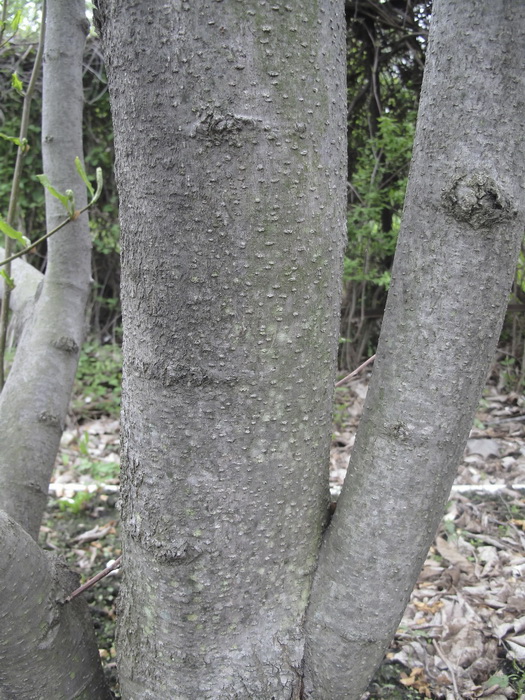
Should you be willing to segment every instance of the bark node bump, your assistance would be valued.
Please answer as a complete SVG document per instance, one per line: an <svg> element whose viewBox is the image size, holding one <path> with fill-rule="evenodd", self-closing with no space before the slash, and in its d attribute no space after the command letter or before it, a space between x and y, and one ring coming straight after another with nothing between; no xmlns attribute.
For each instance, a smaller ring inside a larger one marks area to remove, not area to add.
<svg viewBox="0 0 525 700"><path fill-rule="evenodd" d="M487 226L510 219L516 216L516 212L513 208L511 202L502 189L491 177L481 172L474 173L455 178L450 188L445 190L443 194L443 199L445 207L458 221L467 222L475 229Z"/></svg>

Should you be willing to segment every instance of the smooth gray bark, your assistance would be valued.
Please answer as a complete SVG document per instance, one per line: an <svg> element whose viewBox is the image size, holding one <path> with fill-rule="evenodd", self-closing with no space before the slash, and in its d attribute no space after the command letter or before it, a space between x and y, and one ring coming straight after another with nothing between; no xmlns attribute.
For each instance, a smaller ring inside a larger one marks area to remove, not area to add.
<svg viewBox="0 0 525 700"><path fill-rule="evenodd" d="M393 277L371 384L341 498L322 548L307 619L306 696L321 700L359 699L396 629L443 512L495 348L504 315L525 222L525 49L525 3L500 0L436 0L404 215L393 271Z"/></svg>
<svg viewBox="0 0 525 700"><path fill-rule="evenodd" d="M47 556L27 533L12 519L0 510L0 699L5 700L107 700L112 697L106 686L86 604L80 597L69 603L64 603L65 598L78 587L78 578L57 558Z"/></svg>
<svg viewBox="0 0 525 700"><path fill-rule="evenodd" d="M9 377L0 396L0 507L17 520L36 539L47 498L48 486L65 420L85 326L84 317L90 282L90 255L91 243L87 215L84 214L50 239L48 246L48 264L43 285L31 320L26 324ZM75 169L74 160L76 156L82 157L82 54L88 27L83 0L50 0L48 4L44 62L42 143L44 170L52 184L60 191L75 190L77 209L86 204L85 187ZM46 193L46 215L48 231L64 219L64 211L59 202Z"/></svg>
<svg viewBox="0 0 525 700"><path fill-rule="evenodd" d="M14 281L15 285L9 296L9 303L12 314L10 321L8 344L15 345L20 337L21 333L26 322L31 316L39 286L43 280L43 274L31 265L20 258L18 258L11 262L11 276ZM4 248L0 246L0 260L4 259ZM2 298L4 289L4 285L0 285L0 301Z"/></svg>
<svg viewBox="0 0 525 700"><path fill-rule="evenodd" d="M122 286L124 338L122 520L125 569L118 637L119 669L123 698L185 700L227 698L287 699L300 697L304 638L303 621L329 498L327 476L345 222L345 67L343 3L333 0L312 3L210 2L123 3L99 2L115 130L117 184L119 188L122 237Z"/></svg>

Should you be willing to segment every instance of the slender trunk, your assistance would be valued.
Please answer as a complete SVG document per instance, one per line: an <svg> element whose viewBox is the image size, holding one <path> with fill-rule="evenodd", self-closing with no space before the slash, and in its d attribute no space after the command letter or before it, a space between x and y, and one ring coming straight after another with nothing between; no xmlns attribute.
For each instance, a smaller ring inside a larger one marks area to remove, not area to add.
<svg viewBox="0 0 525 700"><path fill-rule="evenodd" d="M36 539L47 498L48 486L65 420L85 325L84 316L90 281L90 237L87 215L83 215L49 240L47 272L31 321L27 323L9 376L0 398L0 507L17 520ZM86 204L85 188L75 169L74 158L82 155L82 55L87 29L84 1L80 0L50 0L48 4L44 65L42 138L44 170L50 181L58 190L74 189L78 209ZM46 214L48 230L64 219L64 212L59 202L46 193Z"/></svg>
<svg viewBox="0 0 525 700"><path fill-rule="evenodd" d="M34 541L16 522L0 511L0 699L5 700L108 700L111 696L106 686L86 604L79 598L64 605L64 599L78 586L77 579L59 559L47 556Z"/></svg>
<svg viewBox="0 0 525 700"><path fill-rule="evenodd" d="M118 637L122 697L183 699L248 698L288 700L300 697L304 635L302 625L328 502L328 462L332 390L337 346L341 264L345 235L345 73L343 4L335 0L275 4L255 2L123 3L106 0L99 3L114 121L122 236L122 277L124 340L122 520L125 569Z"/></svg>
<svg viewBox="0 0 525 700"><path fill-rule="evenodd" d="M43 279L43 274L34 267L19 257L11 263L11 276L15 283L15 287L11 291L9 298L9 304L12 315L9 323L8 344L13 346L17 344L26 321L30 319L36 299L38 289ZM4 248L0 246L0 261L4 258ZM0 299L2 298L4 289L3 285L0 285Z"/></svg>
<svg viewBox="0 0 525 700"><path fill-rule="evenodd" d="M524 180L525 87L525 4L494 0L470 1L436 0L403 223L373 376L343 492L322 549L307 619L308 645L306 659L308 697L324 700L359 698L396 629L441 516L471 424L501 328L525 223Z"/></svg>

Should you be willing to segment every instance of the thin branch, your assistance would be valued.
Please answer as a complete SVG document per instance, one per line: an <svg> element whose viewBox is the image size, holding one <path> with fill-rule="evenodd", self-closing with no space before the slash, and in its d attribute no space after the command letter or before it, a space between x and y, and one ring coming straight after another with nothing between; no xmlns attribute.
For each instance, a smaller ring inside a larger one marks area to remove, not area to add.
<svg viewBox="0 0 525 700"><path fill-rule="evenodd" d="M74 215L63 221L56 227L52 230L46 233L38 239L22 250L1 261L0 262L0 267L1 267L9 263L15 259L26 254L41 243L46 240L52 235L60 230L70 222L75 220L93 204L93 200L89 204L80 210L75 211Z"/></svg>
<svg viewBox="0 0 525 700"><path fill-rule="evenodd" d="M433 645L437 653L441 659L445 664L450 674L454 690L455 700L461 700L461 695L460 695L456 678L453 665L451 663L447 658L444 653L439 644L436 640L433 640Z"/></svg>
<svg viewBox="0 0 525 700"><path fill-rule="evenodd" d="M339 387L343 385L346 381L353 377L357 374L364 368L372 362L373 362L377 355L375 354L369 358L363 363L349 374L335 384L335 387Z"/></svg>
<svg viewBox="0 0 525 700"><path fill-rule="evenodd" d="M0 50L3 46L2 41L4 32L7 21L8 7L8 0L4 0L2 7L2 15L0 21Z"/></svg>
<svg viewBox="0 0 525 700"><path fill-rule="evenodd" d="M37 240L30 243L27 247L3 260L0 263L0 267L9 263L13 260L29 252L52 235L62 229L67 224L78 219L81 214L88 210L91 206L97 202L102 191L102 187L103 183L102 178L102 172L100 168L97 168L96 173L97 189L92 198L88 203L88 204L79 210L75 210L71 215L52 230L46 233Z"/></svg>
<svg viewBox="0 0 525 700"><path fill-rule="evenodd" d="M46 21L46 0L44 0L42 6L42 14L39 43L29 83L24 97L19 134L19 142L12 182L7 218L8 225L13 226L19 194L23 159L27 151L24 141L27 137L30 118L30 106L42 63L44 48ZM5 381L4 370L4 362L7 337L7 331L9 312L9 306L11 290L7 278L4 282L4 290L0 313L0 390L2 389ZM4 248L6 256L10 258L13 248L13 240L6 236ZM7 262L6 275L10 276L10 266Z"/></svg>
<svg viewBox="0 0 525 700"><path fill-rule="evenodd" d="M91 587L100 580L116 569L120 568L122 560L122 555L121 555L109 566L95 576L90 579L84 584L71 593L63 602L68 603L78 596Z"/></svg>

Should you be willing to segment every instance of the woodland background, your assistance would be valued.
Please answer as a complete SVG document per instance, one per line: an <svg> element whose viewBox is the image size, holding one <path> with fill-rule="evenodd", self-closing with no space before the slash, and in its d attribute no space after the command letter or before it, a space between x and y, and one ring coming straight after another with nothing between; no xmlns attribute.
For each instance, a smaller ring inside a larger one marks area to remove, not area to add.
<svg viewBox="0 0 525 700"><path fill-rule="evenodd" d="M523 431L525 256L522 250L498 353L449 508L388 659L367 697L522 697L525 690L525 646L520 620L525 630L525 593L517 583L525 566L522 531L525 521L525 505L520 491L512 488L525 480L525 443ZM348 246L345 260L339 360L340 371L351 370L375 351L401 217L425 57L431 2L356 0L347 2L348 148ZM89 213L93 240L93 287L90 301L87 340L81 357L69 428L65 433L52 488L52 497L41 540L47 548L64 550L69 562L87 578L120 553L115 505L118 488L118 424L121 352L118 201L113 175L113 147L110 110L102 55L96 35L89 37L84 58L84 138L86 171L103 168L106 183L101 198ZM0 133L11 136L18 134L22 97L11 84L14 72L25 85L32 69L35 52L38 3L10 2L10 13L23 9L25 19L14 37L5 36L0 44ZM39 84L31 109L30 148L25 160L16 228L34 241L45 228L44 191L34 175L42 171L40 148L41 89ZM335 494L342 481L367 385L366 376L337 391L334 409L334 440L332 454L332 487ZM108 578L89 596L99 632L99 644L110 678L114 669L111 633L119 575ZM0 214L7 211L15 148L8 140L0 139ZM45 243L27 257L40 270L46 267ZM475 490L487 484L502 488Z"/></svg>
<svg viewBox="0 0 525 700"><path fill-rule="evenodd" d="M432 1L407 3L403 0L356 0L346 2L347 27L348 143L348 246L345 259L343 304L341 312L340 369L352 369L374 352L390 280L390 274L401 218L425 58L425 51ZM97 37L93 34L87 41L84 62L84 141L86 170L102 167L105 179L103 195L89 213L93 239L93 289L89 310L89 335L91 340L102 345L120 343L118 202L113 173L113 142L110 111L103 59ZM4 41L0 51L0 130L4 135L17 134L23 97L12 87L12 74L16 73L24 84L29 78L35 56L38 3L10 2L10 14L22 8L26 21L11 40ZM34 175L41 172L40 137L41 89L39 84L31 107L30 150L25 159L17 228L33 241L44 228L44 190ZM523 382L525 286L525 257L522 253L517 271L499 356L512 383ZM0 139L0 212L7 211L15 149L12 143ZM45 243L27 259L39 269L45 268Z"/></svg>

